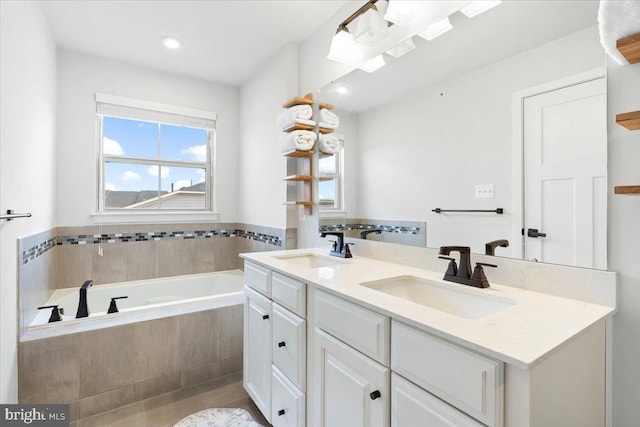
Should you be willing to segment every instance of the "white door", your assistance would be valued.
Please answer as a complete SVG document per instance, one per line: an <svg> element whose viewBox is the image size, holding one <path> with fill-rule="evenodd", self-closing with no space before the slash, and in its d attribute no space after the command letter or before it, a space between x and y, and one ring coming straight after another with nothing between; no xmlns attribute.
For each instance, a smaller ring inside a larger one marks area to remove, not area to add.
<svg viewBox="0 0 640 427"><path fill-rule="evenodd" d="M314 344L314 406L317 412L313 418L315 427L385 427L389 425L389 369L372 360L338 340L316 328Z"/></svg>
<svg viewBox="0 0 640 427"><path fill-rule="evenodd" d="M529 97L524 99L524 243L524 259L593 268L606 269L607 132L606 127L606 83L604 78L593 80Z"/></svg>
<svg viewBox="0 0 640 427"><path fill-rule="evenodd" d="M271 301L258 293L245 286L244 324L243 375L243 386L267 420L271 422L271 410L272 344Z"/></svg>
<svg viewBox="0 0 640 427"><path fill-rule="evenodd" d="M431 394L393 372L391 383L392 406L391 413L391 427L484 427L482 424Z"/></svg>

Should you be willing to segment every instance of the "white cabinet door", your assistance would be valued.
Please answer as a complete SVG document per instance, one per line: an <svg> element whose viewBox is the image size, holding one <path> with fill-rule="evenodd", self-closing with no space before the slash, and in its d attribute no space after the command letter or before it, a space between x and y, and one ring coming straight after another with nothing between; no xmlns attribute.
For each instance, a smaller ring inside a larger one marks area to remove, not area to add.
<svg viewBox="0 0 640 427"><path fill-rule="evenodd" d="M304 391L306 390L306 321L273 302L272 307L272 329L273 339L272 352L273 364L279 368L298 388Z"/></svg>
<svg viewBox="0 0 640 427"><path fill-rule="evenodd" d="M249 288L245 285L244 326L244 352L243 383L246 390L267 420L271 422L271 413L272 341L271 301Z"/></svg>
<svg viewBox="0 0 640 427"><path fill-rule="evenodd" d="M314 427L387 427L389 423L389 369L367 357L320 330L316 328L314 336L314 386L313 395L315 412L312 418Z"/></svg>
<svg viewBox="0 0 640 427"><path fill-rule="evenodd" d="M391 413L391 427L484 427L480 423L403 378L393 372L391 382L391 398L392 402Z"/></svg>
<svg viewBox="0 0 640 427"><path fill-rule="evenodd" d="M288 379L277 367L273 366L272 389L272 418L271 422L274 427L304 427L305 423L305 395L293 384Z"/></svg>

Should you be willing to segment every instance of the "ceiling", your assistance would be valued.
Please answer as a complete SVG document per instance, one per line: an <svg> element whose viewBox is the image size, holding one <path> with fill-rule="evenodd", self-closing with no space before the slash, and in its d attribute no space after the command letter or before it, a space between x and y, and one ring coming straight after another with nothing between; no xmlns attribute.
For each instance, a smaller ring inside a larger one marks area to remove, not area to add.
<svg viewBox="0 0 640 427"><path fill-rule="evenodd" d="M240 85L289 42L299 43L305 40L346 3L346 0L232 0L166 1L162 0L116 1L98 1L57 0L41 2L58 47L78 51L232 85ZM167 50L160 42L163 36L176 36L184 43L178 51Z"/></svg>

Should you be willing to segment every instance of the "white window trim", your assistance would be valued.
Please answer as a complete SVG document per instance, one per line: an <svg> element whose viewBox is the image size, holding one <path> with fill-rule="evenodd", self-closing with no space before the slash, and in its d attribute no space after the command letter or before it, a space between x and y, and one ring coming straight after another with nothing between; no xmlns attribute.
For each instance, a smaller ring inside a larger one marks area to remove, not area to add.
<svg viewBox="0 0 640 427"><path fill-rule="evenodd" d="M98 162L97 175L98 191L96 203L97 211L91 214L92 219L94 224L129 223L179 223L220 221L220 215L216 208L216 201L217 171L215 167L216 163L216 130L212 130L211 138L208 138L209 152L207 169L209 180L207 188L210 198L209 206L204 210L200 211L164 210L153 211L149 210L132 211L122 210L107 210L102 206L104 194L104 169L105 157L102 151L102 120L96 116L97 123L96 127L97 155ZM96 103L106 103L149 110L213 120L217 120L217 113L208 111L172 105L102 93L95 93Z"/></svg>
<svg viewBox="0 0 640 427"><path fill-rule="evenodd" d="M336 167L337 171L335 180L336 186L336 199L333 207L323 208L319 205L319 217L327 217L346 216L347 212L345 205L345 201L344 190L345 186L344 169L344 135L335 133L334 135L340 140L340 149L337 154L337 163ZM319 172L319 164L317 169Z"/></svg>

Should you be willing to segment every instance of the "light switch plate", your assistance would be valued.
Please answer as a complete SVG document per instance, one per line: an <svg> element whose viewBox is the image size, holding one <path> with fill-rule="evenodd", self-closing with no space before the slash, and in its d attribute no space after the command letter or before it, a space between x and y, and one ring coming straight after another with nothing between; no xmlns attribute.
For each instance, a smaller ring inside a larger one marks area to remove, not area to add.
<svg viewBox="0 0 640 427"><path fill-rule="evenodd" d="M480 184L475 186L475 192L476 198L493 198L494 196L494 185L492 184Z"/></svg>

